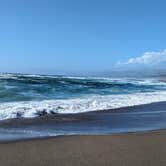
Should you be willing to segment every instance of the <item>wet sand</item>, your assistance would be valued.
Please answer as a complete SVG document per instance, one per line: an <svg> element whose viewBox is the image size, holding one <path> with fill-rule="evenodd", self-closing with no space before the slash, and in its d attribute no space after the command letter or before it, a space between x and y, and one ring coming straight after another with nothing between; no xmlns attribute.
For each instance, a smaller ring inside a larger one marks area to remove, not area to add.
<svg viewBox="0 0 166 166"><path fill-rule="evenodd" d="M160 130L161 131L156 131L144 133L132 133L115 135L79 136L66 136L50 138L31 140L0 143L0 165L5 166L65 166L105 166L166 166L166 131Z"/></svg>
<svg viewBox="0 0 166 166"><path fill-rule="evenodd" d="M33 118L22 118L5 120L0 122L0 141L15 140L43 137L47 137L51 135L69 135L73 134L78 135L99 134L97 135L108 134L115 134L133 132L142 132L154 130L166 129L166 102L159 102L161 103L156 103L144 105L123 108L111 110L106 110L76 114L60 114L46 115L40 116Z"/></svg>

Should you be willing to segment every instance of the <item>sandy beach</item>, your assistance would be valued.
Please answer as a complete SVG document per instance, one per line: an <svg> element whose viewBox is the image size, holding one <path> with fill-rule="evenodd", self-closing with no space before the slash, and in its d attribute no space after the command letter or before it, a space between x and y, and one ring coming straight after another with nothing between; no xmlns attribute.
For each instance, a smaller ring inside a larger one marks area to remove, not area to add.
<svg viewBox="0 0 166 166"><path fill-rule="evenodd" d="M55 165L58 166L71 166L75 165L80 166L93 166L91 165L100 166L134 166L166 166L166 142L165 144L166 136L166 131L162 130L160 131L156 131L144 133L134 133L114 135L80 136L66 136L50 138L22 141L0 143L0 165L5 166L51 166Z"/></svg>

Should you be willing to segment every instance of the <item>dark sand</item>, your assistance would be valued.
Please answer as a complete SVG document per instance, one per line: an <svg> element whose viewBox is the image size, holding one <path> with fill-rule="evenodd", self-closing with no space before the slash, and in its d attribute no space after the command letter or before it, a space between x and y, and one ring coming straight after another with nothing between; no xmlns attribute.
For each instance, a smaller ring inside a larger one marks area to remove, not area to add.
<svg viewBox="0 0 166 166"><path fill-rule="evenodd" d="M136 133L115 135L95 136L68 136L52 138L45 139L22 141L16 142L0 143L0 166L55 166L53 165L60 166L116 166L166 166L166 131L159 131L144 133Z"/></svg>

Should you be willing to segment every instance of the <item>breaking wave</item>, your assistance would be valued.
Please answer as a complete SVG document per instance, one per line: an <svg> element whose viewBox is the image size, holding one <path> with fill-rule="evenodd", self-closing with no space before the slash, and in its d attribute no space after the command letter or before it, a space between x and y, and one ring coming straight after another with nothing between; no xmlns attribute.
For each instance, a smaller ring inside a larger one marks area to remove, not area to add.
<svg viewBox="0 0 166 166"><path fill-rule="evenodd" d="M156 102L166 101L166 93L165 91L163 92L152 92L142 93L115 95L108 95L104 96L100 95L94 95L81 98L69 99L51 100L35 101L13 102L9 102L0 104L0 120L15 118L23 117L26 118L30 118L38 116L40 116L48 114L57 114L55 113L68 114L81 113L85 112L103 110L112 109L131 106L146 104L148 104Z"/></svg>

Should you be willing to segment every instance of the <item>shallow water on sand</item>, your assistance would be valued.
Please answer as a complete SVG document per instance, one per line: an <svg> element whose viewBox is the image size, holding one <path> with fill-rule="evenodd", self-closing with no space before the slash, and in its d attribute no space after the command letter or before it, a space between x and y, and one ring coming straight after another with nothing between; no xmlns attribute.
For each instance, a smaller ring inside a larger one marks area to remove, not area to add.
<svg viewBox="0 0 166 166"><path fill-rule="evenodd" d="M0 140L3 141L15 140L24 139L55 136L62 135L73 135L80 134L78 135L91 134L111 134L131 132L150 131L148 130L166 129L166 102L160 102L162 103L157 103L139 106L124 108L119 109L110 111L90 112L88 113L78 114L46 116L38 118L30 119L16 119L4 121L1 121L0 126Z"/></svg>

